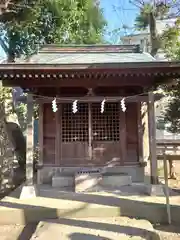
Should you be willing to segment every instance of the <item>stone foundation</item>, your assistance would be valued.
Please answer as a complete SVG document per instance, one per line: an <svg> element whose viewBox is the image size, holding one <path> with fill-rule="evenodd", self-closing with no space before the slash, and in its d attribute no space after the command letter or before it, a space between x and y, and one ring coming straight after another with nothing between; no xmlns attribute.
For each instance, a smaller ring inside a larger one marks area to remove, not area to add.
<svg viewBox="0 0 180 240"><path fill-rule="evenodd" d="M37 194L37 189L35 185L29 186L25 186L27 185L23 186L21 191L20 198L21 199L27 199L37 197L38 193Z"/></svg>
<svg viewBox="0 0 180 240"><path fill-rule="evenodd" d="M165 196L164 191L163 185L161 184L156 185L150 184L146 185L145 185L144 189L146 194L150 196Z"/></svg>
<svg viewBox="0 0 180 240"><path fill-rule="evenodd" d="M136 166L118 166L114 167L104 167L96 168L96 169L97 170L101 172L112 173L127 174L132 177L131 178L132 182L144 182L144 167ZM45 184L52 184L52 180L53 176L55 176L57 172L66 173L71 173L72 175L79 171L79 173L82 169L84 171L85 168L73 167L43 167L43 169L39 170L38 171L38 183L40 184L44 183ZM88 167L87 170L95 170L95 169L95 168Z"/></svg>
<svg viewBox="0 0 180 240"><path fill-rule="evenodd" d="M101 186L108 187L115 187L113 188L124 186L132 185L132 181L131 176L127 175L129 174L113 173L104 173L102 179Z"/></svg>
<svg viewBox="0 0 180 240"><path fill-rule="evenodd" d="M65 175L63 176L53 176L52 179L52 187L64 188L67 187L74 187L74 177L73 175L69 176L65 176Z"/></svg>

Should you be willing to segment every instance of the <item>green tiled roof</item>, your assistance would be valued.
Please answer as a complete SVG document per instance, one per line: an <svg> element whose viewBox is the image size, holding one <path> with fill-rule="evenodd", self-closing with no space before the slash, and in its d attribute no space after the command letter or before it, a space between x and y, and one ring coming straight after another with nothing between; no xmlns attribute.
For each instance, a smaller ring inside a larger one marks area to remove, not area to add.
<svg viewBox="0 0 180 240"><path fill-rule="evenodd" d="M55 47L45 48L35 55L31 56L26 62L36 64L89 64L118 63L123 63L152 62L156 60L150 55L151 54L139 52L133 48L127 48L127 46L120 45L112 46L94 46L85 46L87 47L78 46L69 48L67 47ZM23 63L26 61L19 60L18 63Z"/></svg>

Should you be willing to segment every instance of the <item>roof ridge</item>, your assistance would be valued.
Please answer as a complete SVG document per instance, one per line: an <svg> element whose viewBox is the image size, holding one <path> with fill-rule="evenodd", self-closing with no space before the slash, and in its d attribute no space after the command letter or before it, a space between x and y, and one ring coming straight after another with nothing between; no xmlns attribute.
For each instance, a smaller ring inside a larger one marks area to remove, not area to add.
<svg viewBox="0 0 180 240"><path fill-rule="evenodd" d="M107 44L85 45L62 45L50 44L48 45L44 45L39 51L39 53L81 53L139 53L141 52L140 47L139 45L111 45Z"/></svg>

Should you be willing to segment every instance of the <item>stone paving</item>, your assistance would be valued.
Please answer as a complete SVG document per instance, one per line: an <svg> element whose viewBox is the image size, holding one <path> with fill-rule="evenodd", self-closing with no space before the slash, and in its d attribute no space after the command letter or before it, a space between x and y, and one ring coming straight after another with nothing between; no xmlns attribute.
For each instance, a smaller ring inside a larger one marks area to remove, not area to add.
<svg viewBox="0 0 180 240"><path fill-rule="evenodd" d="M37 226L35 225L29 224L27 228L19 225L9 226L0 226L0 239L3 240L50 240L48 239L55 240L82 240L80 239L89 240L115 240L119 239L128 240L146 240L158 240L160 239L157 233L155 232L151 223L145 220L140 220L132 219L125 217L120 217L116 218L109 218L103 219L99 218L77 219L65 219L55 220L41 221Z"/></svg>

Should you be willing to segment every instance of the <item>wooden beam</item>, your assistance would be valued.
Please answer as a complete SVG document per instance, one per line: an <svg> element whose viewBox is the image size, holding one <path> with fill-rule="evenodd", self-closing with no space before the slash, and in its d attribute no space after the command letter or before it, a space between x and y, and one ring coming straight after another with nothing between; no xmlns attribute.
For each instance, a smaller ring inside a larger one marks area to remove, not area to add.
<svg viewBox="0 0 180 240"><path fill-rule="evenodd" d="M26 180L27 186L32 186L33 184L33 157L34 139L33 121L33 98L31 94L28 94L27 99L27 126L26 143Z"/></svg>
<svg viewBox="0 0 180 240"><path fill-rule="evenodd" d="M148 76L139 78L139 77L134 76L126 77L116 77L112 76L108 77L95 76L97 77L92 77L90 78L86 77L82 77L70 79L66 78L65 79L51 78L35 78L37 79L29 78L24 79L18 78L12 79L6 78L8 79L3 79L3 86L8 86L15 87L20 86L21 88L42 87L72 87L70 86L77 87L82 87L93 88L101 86L103 87L110 86L116 86L120 87L125 86L151 86L153 82L153 81L152 77Z"/></svg>
<svg viewBox="0 0 180 240"><path fill-rule="evenodd" d="M155 116L154 99L154 95L151 91L149 94L148 111L148 117L149 135L149 149L150 155L151 173L151 182L152 184L156 184L158 183L158 179L157 170L158 170L157 165L156 146L156 127Z"/></svg>
<svg viewBox="0 0 180 240"><path fill-rule="evenodd" d="M39 124L38 129L38 134L39 150L39 160L38 165L42 166L43 164L43 138L44 138L43 133L43 114L44 106L41 102L39 105L39 115L38 126ZM38 179L37 177L38 184L41 184L42 183L41 174L41 169L38 169Z"/></svg>

